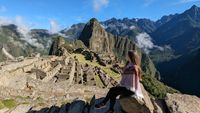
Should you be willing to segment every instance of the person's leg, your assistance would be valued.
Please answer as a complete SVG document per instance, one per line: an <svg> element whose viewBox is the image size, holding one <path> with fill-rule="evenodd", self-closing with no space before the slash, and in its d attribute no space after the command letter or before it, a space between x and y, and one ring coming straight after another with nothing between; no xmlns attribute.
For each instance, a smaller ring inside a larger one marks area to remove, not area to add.
<svg viewBox="0 0 200 113"><path fill-rule="evenodd" d="M113 110L116 100L116 97L120 95L133 95L134 93L133 92L128 90L124 87L115 87L111 88L107 94L107 95L104 100L100 103L94 106L97 108L100 108L104 106L105 106L105 105L109 99L110 101L110 110Z"/></svg>
<svg viewBox="0 0 200 113"><path fill-rule="evenodd" d="M111 96L110 97L110 106L109 110L114 111L114 106L116 102L116 97L120 95L120 96L124 95L125 96L133 95L135 93L131 91L126 89L125 87L117 87L112 90L114 90Z"/></svg>
<svg viewBox="0 0 200 113"><path fill-rule="evenodd" d="M112 98L113 98L113 99L117 97L112 97L115 95L119 88L115 87L112 87L107 94L103 101L96 105L94 106L97 108L101 108L105 106L108 101Z"/></svg>

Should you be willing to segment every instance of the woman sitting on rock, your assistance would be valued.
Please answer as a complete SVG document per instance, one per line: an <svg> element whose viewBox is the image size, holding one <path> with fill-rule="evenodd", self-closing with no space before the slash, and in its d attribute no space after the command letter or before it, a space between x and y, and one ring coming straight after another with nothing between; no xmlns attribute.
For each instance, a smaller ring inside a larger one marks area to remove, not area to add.
<svg viewBox="0 0 200 113"><path fill-rule="evenodd" d="M110 101L110 107L108 111L105 113L114 113L114 105L116 101L116 97L119 96L135 96L133 97L143 99L144 97L142 93L141 86L140 87L141 74L141 70L140 65L141 61L139 55L138 55L136 50L132 50L128 52L129 61L128 61L123 70L122 77L121 81L119 86L115 87L112 87L107 94L107 95L104 100L100 103L95 105L96 108L99 109L105 107L109 99Z"/></svg>

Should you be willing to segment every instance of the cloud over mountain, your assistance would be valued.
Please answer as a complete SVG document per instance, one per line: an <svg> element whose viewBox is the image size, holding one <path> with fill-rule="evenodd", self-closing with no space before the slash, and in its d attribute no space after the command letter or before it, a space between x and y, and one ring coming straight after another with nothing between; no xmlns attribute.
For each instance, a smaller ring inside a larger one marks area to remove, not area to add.
<svg viewBox="0 0 200 113"><path fill-rule="evenodd" d="M58 33L60 31L60 27L57 21L55 20L50 20L50 33L55 34L53 33Z"/></svg>
<svg viewBox="0 0 200 113"><path fill-rule="evenodd" d="M109 3L109 0L92 0L93 4L93 8L95 12L97 12L101 10L103 8L107 7Z"/></svg>
<svg viewBox="0 0 200 113"><path fill-rule="evenodd" d="M21 40L24 40L31 45L39 48L43 48L43 45L37 42L37 39L32 38L32 36L30 34L30 27L25 23L24 22L23 17L19 16L17 16L16 15L15 20L11 20L10 18L4 17L0 17L0 26L9 25L9 24L13 24L17 26L17 31L22 35Z"/></svg>
<svg viewBox="0 0 200 113"><path fill-rule="evenodd" d="M154 44L152 41L152 39L148 34L144 32L145 33L141 33L136 36L136 42L137 46L143 50L144 52L148 54L149 53L151 49L156 48L160 49L158 50L163 50L163 48Z"/></svg>

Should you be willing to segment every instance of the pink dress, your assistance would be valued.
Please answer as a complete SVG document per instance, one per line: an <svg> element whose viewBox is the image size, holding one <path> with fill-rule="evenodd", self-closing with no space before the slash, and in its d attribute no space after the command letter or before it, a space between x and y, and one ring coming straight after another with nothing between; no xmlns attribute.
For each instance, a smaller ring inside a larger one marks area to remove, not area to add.
<svg viewBox="0 0 200 113"><path fill-rule="evenodd" d="M134 63L129 63L124 69L122 74L122 78L120 84L120 86L125 87L129 90L133 91L134 93L135 91L135 96L140 98L144 98L144 96L143 96L140 84L140 80L139 76L140 72L139 74L139 68L138 66L133 64Z"/></svg>

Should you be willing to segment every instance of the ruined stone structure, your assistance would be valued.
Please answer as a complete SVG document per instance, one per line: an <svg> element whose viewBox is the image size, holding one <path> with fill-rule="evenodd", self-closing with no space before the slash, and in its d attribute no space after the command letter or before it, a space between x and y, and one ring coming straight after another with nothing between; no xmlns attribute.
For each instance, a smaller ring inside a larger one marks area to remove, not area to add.
<svg viewBox="0 0 200 113"><path fill-rule="evenodd" d="M90 87L94 87L98 86L96 78L98 77L100 79L104 86L103 87L110 87L115 85L116 84L109 85L110 81L114 81L113 79L109 77L101 70L87 64L82 64L73 58L67 57L63 57L49 56L47 57L42 57L26 58L22 61L15 61L3 63L1 63L0 70L0 87L4 87L7 88L8 93L12 93L15 96L21 96L22 94L20 93L14 93L14 90L19 90L26 93L23 93L23 95L30 96L28 95L39 96L48 97L48 96L44 94L52 95L54 94L49 92L54 92L66 95L66 93L72 93L67 91L76 85L86 86ZM72 90L73 93L77 89L74 89L74 91ZM7 94L8 98L11 95ZM8 89L13 89L13 92L10 90ZM98 88L102 88L102 86L101 87Z"/></svg>

